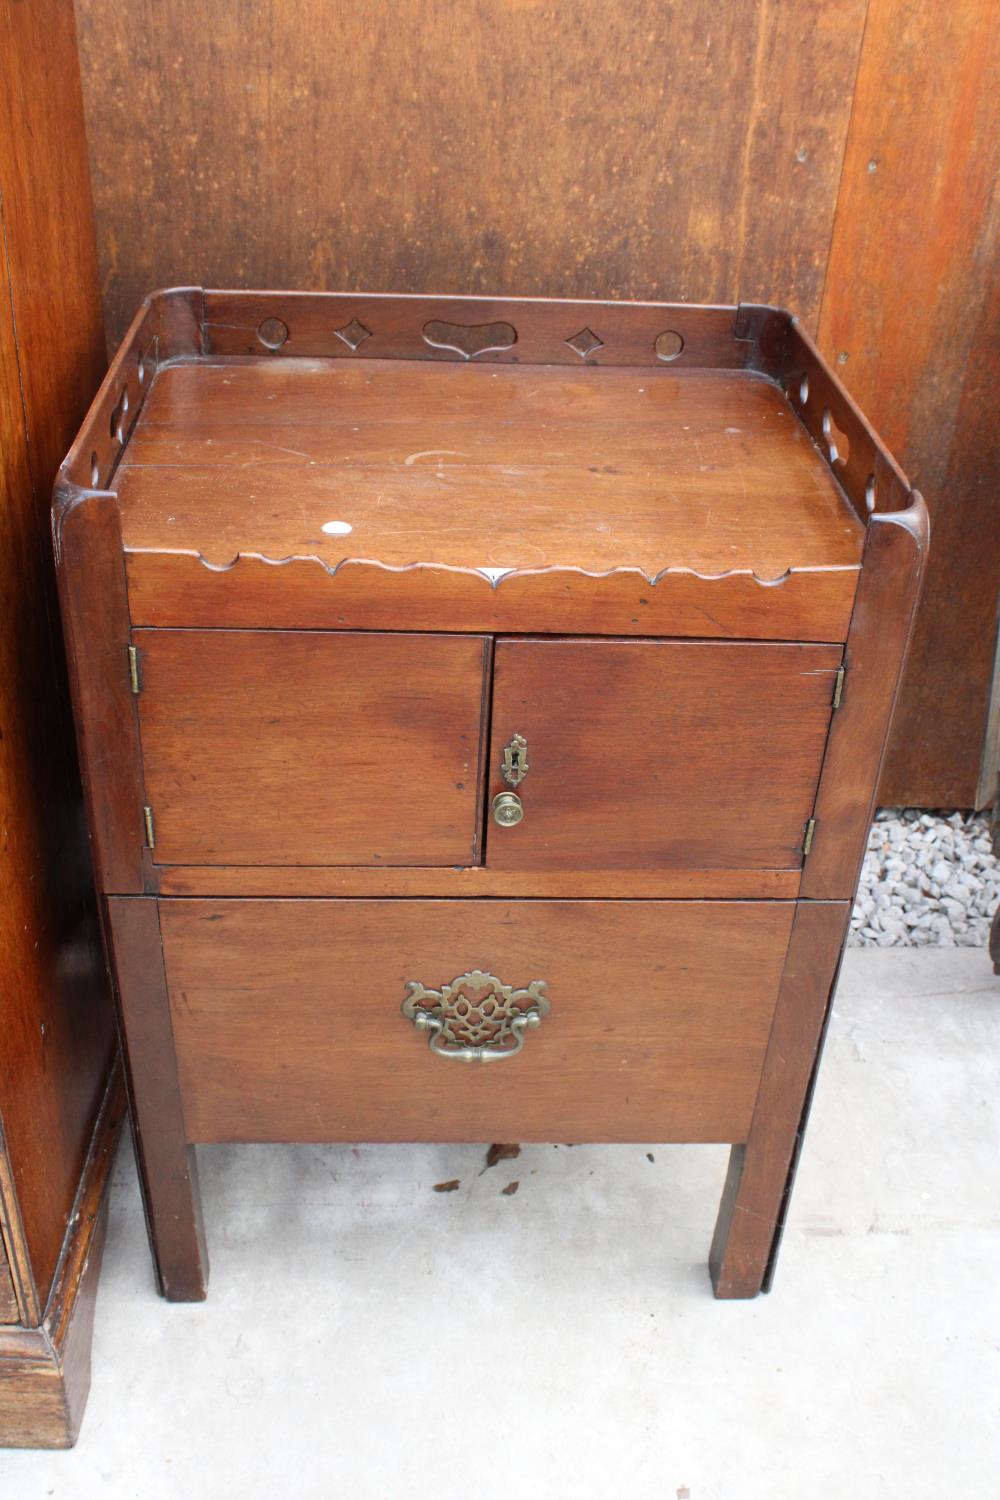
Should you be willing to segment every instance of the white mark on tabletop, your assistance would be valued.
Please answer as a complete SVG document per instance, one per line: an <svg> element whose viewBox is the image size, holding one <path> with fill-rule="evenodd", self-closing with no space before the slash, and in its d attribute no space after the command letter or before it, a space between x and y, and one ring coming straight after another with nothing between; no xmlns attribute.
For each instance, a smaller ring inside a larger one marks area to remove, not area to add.
<svg viewBox="0 0 1000 1500"><path fill-rule="evenodd" d="M423 458L446 456L464 456L460 450L423 450L408 455L404 460L404 466L412 466L419 460Z"/></svg>
<svg viewBox="0 0 1000 1500"><path fill-rule="evenodd" d="M308 452L284 446L267 440L259 439L253 439L254 443L269 448L271 448L278 452L284 453L310 461L310 455ZM249 460L250 464L256 460Z"/></svg>
<svg viewBox="0 0 1000 1500"><path fill-rule="evenodd" d="M350 534L353 529L352 525L346 521L332 520L322 524L321 529L325 534L343 536Z"/></svg>

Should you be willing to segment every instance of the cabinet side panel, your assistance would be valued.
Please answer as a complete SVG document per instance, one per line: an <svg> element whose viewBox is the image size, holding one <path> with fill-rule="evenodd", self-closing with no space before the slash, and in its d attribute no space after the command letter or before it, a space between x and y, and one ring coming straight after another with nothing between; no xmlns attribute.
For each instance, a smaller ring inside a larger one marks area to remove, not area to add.
<svg viewBox="0 0 1000 1500"><path fill-rule="evenodd" d="M143 795L135 699L130 687L128 651L129 621L117 503L109 494L69 496L54 518L63 623L65 629L93 857L100 885L106 893L139 893L143 888L141 867Z"/></svg>
<svg viewBox="0 0 1000 1500"><path fill-rule="evenodd" d="M857 884L868 830L873 816L878 779L902 668L905 660L928 547L928 522L923 500L917 494L908 510L873 515L845 657L846 674L841 705L834 715L815 808L815 832L811 852L805 864L800 894L811 899L852 899Z"/></svg>

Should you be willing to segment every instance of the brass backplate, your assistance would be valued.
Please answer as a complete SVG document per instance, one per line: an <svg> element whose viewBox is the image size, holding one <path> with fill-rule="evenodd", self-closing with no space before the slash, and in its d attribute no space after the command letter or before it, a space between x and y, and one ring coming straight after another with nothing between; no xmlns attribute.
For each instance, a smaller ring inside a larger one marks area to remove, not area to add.
<svg viewBox="0 0 1000 1500"><path fill-rule="evenodd" d="M502 775L509 787L515 788L521 784L530 769L527 758L527 741L521 734L515 733L511 740L505 747L503 752Z"/></svg>

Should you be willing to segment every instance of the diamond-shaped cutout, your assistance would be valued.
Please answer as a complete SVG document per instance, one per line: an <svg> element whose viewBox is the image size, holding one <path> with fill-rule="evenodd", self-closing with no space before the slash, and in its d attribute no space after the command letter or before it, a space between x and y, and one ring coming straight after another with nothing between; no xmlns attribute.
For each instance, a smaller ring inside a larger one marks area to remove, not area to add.
<svg viewBox="0 0 1000 1500"><path fill-rule="evenodd" d="M356 351L365 340L371 336L371 330L367 329L357 318L353 318L346 326L335 330L335 335L343 341L352 351Z"/></svg>
<svg viewBox="0 0 1000 1500"><path fill-rule="evenodd" d="M580 357L584 359L604 346L603 342L590 328L586 326L572 337L565 340L566 344L576 352Z"/></svg>

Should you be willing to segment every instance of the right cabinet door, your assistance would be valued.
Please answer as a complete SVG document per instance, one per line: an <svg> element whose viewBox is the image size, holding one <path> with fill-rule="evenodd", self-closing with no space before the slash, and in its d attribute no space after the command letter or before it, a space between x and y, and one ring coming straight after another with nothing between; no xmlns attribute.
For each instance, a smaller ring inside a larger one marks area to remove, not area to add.
<svg viewBox="0 0 1000 1500"><path fill-rule="evenodd" d="M504 638L496 644L490 762L490 800L514 787L523 808L523 819L511 827L489 821L485 862L492 869L800 869L805 828L814 804L842 646L790 643Z"/></svg>

